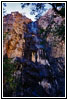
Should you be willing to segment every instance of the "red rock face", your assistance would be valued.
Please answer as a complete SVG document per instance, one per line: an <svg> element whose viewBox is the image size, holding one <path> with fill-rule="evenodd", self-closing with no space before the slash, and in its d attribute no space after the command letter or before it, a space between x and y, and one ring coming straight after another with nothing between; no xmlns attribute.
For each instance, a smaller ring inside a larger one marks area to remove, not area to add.
<svg viewBox="0 0 68 100"><path fill-rule="evenodd" d="M55 24L57 24L59 27L61 24L63 20L64 22L64 18L63 18L59 15L55 13L53 9L50 9L45 13L46 14L41 17L40 18L38 21L38 23L39 27L45 30L46 30L46 29L48 26L49 25L51 24L51 28L52 29L53 29ZM46 39L48 43L52 45L52 47L51 45L52 49L51 56L56 57L54 58L60 57L64 57L65 55L65 44L63 40L62 42L61 38L60 40L58 36L55 37L52 33L49 33ZM52 24L51 23L52 20L53 21L55 22ZM55 44L55 45L54 46L54 44Z"/></svg>
<svg viewBox="0 0 68 100"><path fill-rule="evenodd" d="M17 12L12 12L14 13L9 14L5 16L4 15L3 22L3 32L5 36L3 46L3 55L7 54L8 58L12 58L17 56L18 57L24 56L23 55L24 46L25 42L24 37L24 32L27 32L27 24L31 22L31 20L27 18L26 17L21 15L21 14Z"/></svg>

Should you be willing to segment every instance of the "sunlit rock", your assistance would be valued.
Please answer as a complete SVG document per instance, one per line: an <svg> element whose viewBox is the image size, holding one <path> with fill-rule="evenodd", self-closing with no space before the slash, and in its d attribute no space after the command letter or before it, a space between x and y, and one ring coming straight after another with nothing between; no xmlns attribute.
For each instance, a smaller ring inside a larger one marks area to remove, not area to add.
<svg viewBox="0 0 68 100"><path fill-rule="evenodd" d="M24 32L27 32L27 24L31 22L32 21L24 16L21 16L23 15L17 12L12 12L12 13L7 15L3 17L3 30L4 34L2 35L6 35L4 39L4 46L3 44L4 48L3 46L4 50L3 56L4 55L7 53L8 58L12 58L18 56L18 57L22 57L24 54L23 55L24 49L23 51L25 43L24 36Z"/></svg>

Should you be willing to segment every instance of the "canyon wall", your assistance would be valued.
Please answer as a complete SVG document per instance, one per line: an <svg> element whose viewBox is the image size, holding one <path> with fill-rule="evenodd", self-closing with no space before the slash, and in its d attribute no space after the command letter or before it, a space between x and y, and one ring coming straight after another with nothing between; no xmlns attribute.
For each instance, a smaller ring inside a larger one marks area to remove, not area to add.
<svg viewBox="0 0 68 100"><path fill-rule="evenodd" d="M60 37L56 35L56 32L54 32L54 34L50 31L55 28L53 27L57 25L57 28L61 26L62 23L65 19L60 16L61 15L56 14L56 13L53 9L49 9L44 15L40 17L38 21L38 25L40 28L45 30L46 31L48 31L44 34L46 34L46 40L51 47L51 51L50 55L53 57L57 58L58 57L65 57L65 42L60 38L62 37L58 38ZM50 28L47 30L48 26ZM43 33L42 32L42 34L43 34ZM48 34L47 35L47 33L48 33ZM61 34L62 34L62 33L61 32ZM65 34L65 33L64 32L64 34Z"/></svg>
<svg viewBox="0 0 68 100"><path fill-rule="evenodd" d="M31 19L29 19L21 14L17 12L12 12L12 13L5 16L4 15L3 22L3 31L4 37L5 37L3 41L4 41L3 46L3 55L7 54L8 58L20 57L24 56L25 41L24 36L25 33L28 33L29 36L29 33L35 33L36 29L35 31L36 28L33 27L37 27L36 24L33 23L31 24L36 26L27 25L31 22L32 22ZM64 57L65 55L65 44L63 40L57 36L56 36L50 32L46 35L46 42L51 46L51 50L50 54L51 56L56 58L59 57ZM55 28L54 27L54 24L50 23L53 21L55 23L59 25L61 25L62 21L64 21L64 18L63 18L54 12L53 9L49 9L44 15L45 16L41 16L37 21L39 29L41 28L45 30L46 32L47 27L51 24L51 29ZM32 27L31 31L30 28L30 27ZM45 48L48 48L48 44L47 47ZM34 59L36 58L31 58Z"/></svg>
<svg viewBox="0 0 68 100"><path fill-rule="evenodd" d="M12 58L18 56L16 57L21 57L25 54L23 54L25 46L24 48L25 44L24 35L24 33L28 31L27 28L27 24L31 22L31 19L29 19L24 16L21 16L23 15L17 12L12 12L12 13L5 16L4 15L3 22L3 33L4 37L3 50L3 55L7 54L8 58Z"/></svg>

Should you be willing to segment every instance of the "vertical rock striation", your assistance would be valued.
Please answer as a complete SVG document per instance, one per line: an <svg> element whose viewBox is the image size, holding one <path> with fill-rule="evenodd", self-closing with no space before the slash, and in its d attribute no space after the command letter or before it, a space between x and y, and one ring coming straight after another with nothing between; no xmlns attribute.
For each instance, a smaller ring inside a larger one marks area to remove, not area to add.
<svg viewBox="0 0 68 100"><path fill-rule="evenodd" d="M24 16L21 16L23 15L17 12L12 12L12 13L5 16L4 15L3 22L3 32L5 37L4 39L4 43L3 47L4 45L3 50L4 50L3 55L7 54L8 58L12 58L18 56L19 57L23 57L21 56L25 54L23 54L24 50L25 41L24 38L24 32L27 32L27 24L31 22L32 21Z"/></svg>

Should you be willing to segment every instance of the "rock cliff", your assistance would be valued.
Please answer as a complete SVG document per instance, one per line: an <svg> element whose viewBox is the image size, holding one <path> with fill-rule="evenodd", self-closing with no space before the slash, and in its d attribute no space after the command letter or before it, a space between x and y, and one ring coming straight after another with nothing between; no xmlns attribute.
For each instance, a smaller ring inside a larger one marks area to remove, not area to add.
<svg viewBox="0 0 68 100"><path fill-rule="evenodd" d="M24 33L28 31L27 28L27 24L31 22L32 21L24 16L21 16L23 15L17 12L12 12L12 13L5 16L4 15L3 22L3 26L4 40L3 55L7 54L8 58L12 58L17 56L18 57L22 57L23 55L23 51L25 42L24 37Z"/></svg>
<svg viewBox="0 0 68 100"><path fill-rule="evenodd" d="M46 33L45 32L46 36L46 40L51 47L51 51L50 55L53 57L57 58L58 57L64 57L65 55L65 44L63 40L60 38L62 37L58 38L60 37L56 35L56 32L54 32L54 34L50 31L54 30L54 28L57 24L57 28L61 26L63 21L64 21L64 17L63 19L60 15L56 14L56 13L53 9L49 9L44 15L39 18L38 22L38 26L43 29L44 29ZM61 32L60 34L62 34ZM43 35L43 32L42 33Z"/></svg>
<svg viewBox="0 0 68 100"><path fill-rule="evenodd" d="M45 32L47 28L50 24L52 30L52 28L54 24L50 23L51 21L51 20L60 25L61 23L64 19L59 16L56 15L52 9L50 9L45 15L41 17L38 21L34 22L24 16L23 16L17 12L14 12L8 15L4 16L3 23L4 41L4 49L3 47L4 52L4 56L7 54L8 58L4 57L4 72L3 79L5 80L4 85L4 98L5 96L8 97L64 97L65 95L65 72L64 55L64 41L60 40L62 39L57 36L53 36L55 35L49 32L44 39L43 37L45 33L43 31L41 35L40 33L40 29L44 29ZM9 58L13 58L15 57L14 61L12 60L11 59L9 63L8 57ZM8 78L9 74L7 74L8 72L11 73L9 80ZM44 42L44 45L40 43ZM14 64L13 66L12 68L12 64ZM5 61L6 59L8 62ZM55 18L52 17L55 16ZM16 69L13 69L14 68Z"/></svg>
<svg viewBox="0 0 68 100"><path fill-rule="evenodd" d="M23 46L25 46L24 33L27 32L28 34L27 24L31 22L31 20L27 18L24 16L23 16L17 12L12 12L12 13L5 16L4 15L3 22L3 28L4 36L5 34L6 38L4 38L4 43L3 47L4 45L3 50L4 52L3 53L4 55L7 54L8 58L12 58L18 56L16 57L21 57L25 54L23 54L24 50L22 49L26 48ZM54 36L54 34L50 33L47 35L46 41L51 45L51 56L56 57L54 58L60 57L64 57L65 55L65 45L64 41L60 40L62 39L57 36ZM44 29L44 30L48 29L46 28L51 24L51 28L53 29L54 27L54 23L58 23L58 25L62 25L61 24L64 19L65 18L63 18L55 13L53 10L54 9L50 9L43 15L45 16L40 17L40 18L38 21L37 20L38 24L39 27ZM54 22L53 24L50 23ZM36 29L31 29L34 30Z"/></svg>

